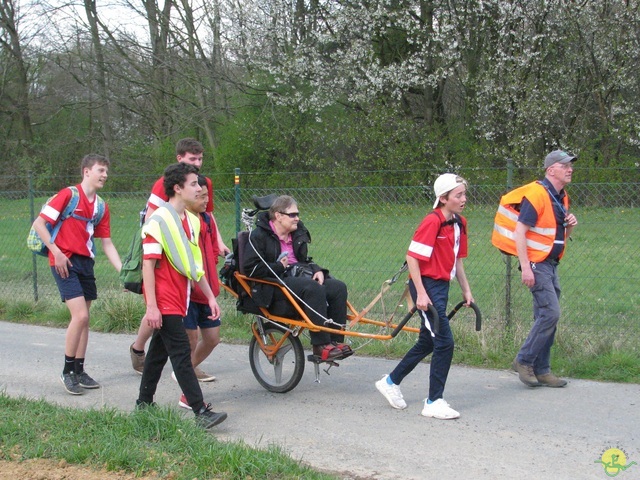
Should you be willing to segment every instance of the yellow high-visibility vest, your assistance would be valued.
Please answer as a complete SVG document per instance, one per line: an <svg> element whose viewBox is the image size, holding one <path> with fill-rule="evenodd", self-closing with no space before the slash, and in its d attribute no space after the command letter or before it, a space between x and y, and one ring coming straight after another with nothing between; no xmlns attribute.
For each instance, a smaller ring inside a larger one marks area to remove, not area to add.
<svg viewBox="0 0 640 480"><path fill-rule="evenodd" d="M177 213L168 201L164 206L155 210L142 229L143 238L149 234L161 244L164 252L172 265L177 271L191 280L198 281L204 274L202 255L198 243L200 228L200 219L190 212L185 211L190 228L189 237L187 234Z"/></svg>

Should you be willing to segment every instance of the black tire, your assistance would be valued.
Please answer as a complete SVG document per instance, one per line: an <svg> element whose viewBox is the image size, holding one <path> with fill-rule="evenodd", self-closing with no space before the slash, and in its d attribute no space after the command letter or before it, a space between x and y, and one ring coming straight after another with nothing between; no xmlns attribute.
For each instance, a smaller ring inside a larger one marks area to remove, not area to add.
<svg viewBox="0 0 640 480"><path fill-rule="evenodd" d="M268 391L276 393L285 393L295 388L303 376L305 365L303 346L299 338L289 333L283 344L274 357L270 360L261 348L256 338L252 337L249 348L249 358L252 371L258 382ZM285 328L272 323L265 323L263 327L267 346L277 344L287 332ZM257 318L257 322L262 321Z"/></svg>

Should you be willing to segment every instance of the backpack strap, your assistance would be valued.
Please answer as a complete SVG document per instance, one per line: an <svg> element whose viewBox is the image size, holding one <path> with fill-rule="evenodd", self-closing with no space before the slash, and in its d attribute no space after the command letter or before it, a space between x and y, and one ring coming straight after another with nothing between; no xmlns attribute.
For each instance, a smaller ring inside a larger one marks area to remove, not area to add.
<svg viewBox="0 0 640 480"><path fill-rule="evenodd" d="M450 220L442 222L441 223L437 233L438 236L441 230L444 226L458 224L460 228L461 232L466 234L466 230L464 225L459 215L455 214L454 213L452 217ZM429 214L433 214L439 217L435 210Z"/></svg>
<svg viewBox="0 0 640 480"><path fill-rule="evenodd" d="M77 207L79 200L80 196L78 190L75 186L72 186L67 188L71 189L72 195L67 205L61 214L60 219L53 228L51 232L51 243L54 242L61 227L63 221L70 217L76 218L88 221L90 220L78 216L73 213Z"/></svg>
<svg viewBox="0 0 640 480"><path fill-rule="evenodd" d="M67 187L71 190L72 194L70 199L62 213L60 218L60 222L61 222L70 217L74 216L74 212L79 202L80 195L78 190L76 186Z"/></svg>
<svg viewBox="0 0 640 480"><path fill-rule="evenodd" d="M93 224L94 222L94 226L96 226L101 222L103 218L105 213L106 207L104 200L97 194L96 195L96 199L97 205L95 214L93 218L92 219Z"/></svg>
<svg viewBox="0 0 640 480"><path fill-rule="evenodd" d="M72 192L72 196L61 216L61 221L62 221L70 217L83 221L93 223L94 227L99 224L104 216L106 207L103 199L96 193L94 212L91 218L88 218L77 215L74 212L79 202L80 196L78 189L74 186L68 187Z"/></svg>

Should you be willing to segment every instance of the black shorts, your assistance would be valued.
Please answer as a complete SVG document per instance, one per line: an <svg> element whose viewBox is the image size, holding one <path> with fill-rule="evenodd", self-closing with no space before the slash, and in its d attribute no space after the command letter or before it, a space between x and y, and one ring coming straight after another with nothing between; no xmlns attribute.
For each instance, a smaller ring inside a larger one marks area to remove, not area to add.
<svg viewBox="0 0 640 480"><path fill-rule="evenodd" d="M97 292L96 281L94 271L94 260L93 258L73 254L70 259L72 266L68 267L69 276L63 279L56 271L55 266L50 267L60 293L62 301L69 300L79 297L83 297L88 301L97 300Z"/></svg>

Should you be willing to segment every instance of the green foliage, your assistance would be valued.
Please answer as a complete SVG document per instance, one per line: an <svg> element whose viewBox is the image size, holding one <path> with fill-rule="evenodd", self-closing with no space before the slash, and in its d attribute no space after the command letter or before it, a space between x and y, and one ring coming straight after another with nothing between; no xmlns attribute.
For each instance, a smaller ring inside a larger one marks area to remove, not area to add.
<svg viewBox="0 0 640 480"><path fill-rule="evenodd" d="M92 320L91 324L93 329L104 332L123 333L136 331L145 312L145 306L142 296L125 291L122 295L107 295L105 300L96 303L91 312Z"/></svg>
<svg viewBox="0 0 640 480"><path fill-rule="evenodd" d="M219 442L214 436L195 426L192 418L187 419L174 408L150 408L128 414L111 409L87 410L58 407L47 403L43 400L13 399L0 392L0 458L7 460L38 458L63 459L70 463L133 473L137 475L156 475L177 480L191 480L195 478L218 478L241 479L253 478L272 479L329 479L333 477L315 472L293 460L276 447L260 450L252 449L240 442Z"/></svg>
<svg viewBox="0 0 640 480"><path fill-rule="evenodd" d="M384 186L432 183L437 172L465 169L472 170L477 167L486 166L488 161L496 162L484 142L477 141L464 126L451 125L448 129L416 123L383 103L371 105L366 112L335 105L316 112L297 112L286 106L271 105L265 97L264 105L243 110L228 123L219 128L220 145L215 151L217 169L230 171L236 167L251 174L270 173L255 180L250 176L245 188L260 184L260 188L276 188L283 185L292 172L306 172L296 176L298 185L305 187L330 186L350 185L367 186ZM481 173L483 181L493 180L489 170L485 169ZM323 172L320 179L314 172Z"/></svg>
<svg viewBox="0 0 640 480"><path fill-rule="evenodd" d="M31 300L11 300L7 299L0 302L0 312L3 320L19 323L24 323L57 327L67 327L69 320L69 313L67 308L62 303L52 304L47 300L36 303Z"/></svg>
<svg viewBox="0 0 640 480"><path fill-rule="evenodd" d="M27 321L33 319L37 314L38 310L38 306L32 302L26 301L18 301L18 302L11 304L8 309L7 314L9 317L17 321Z"/></svg>

